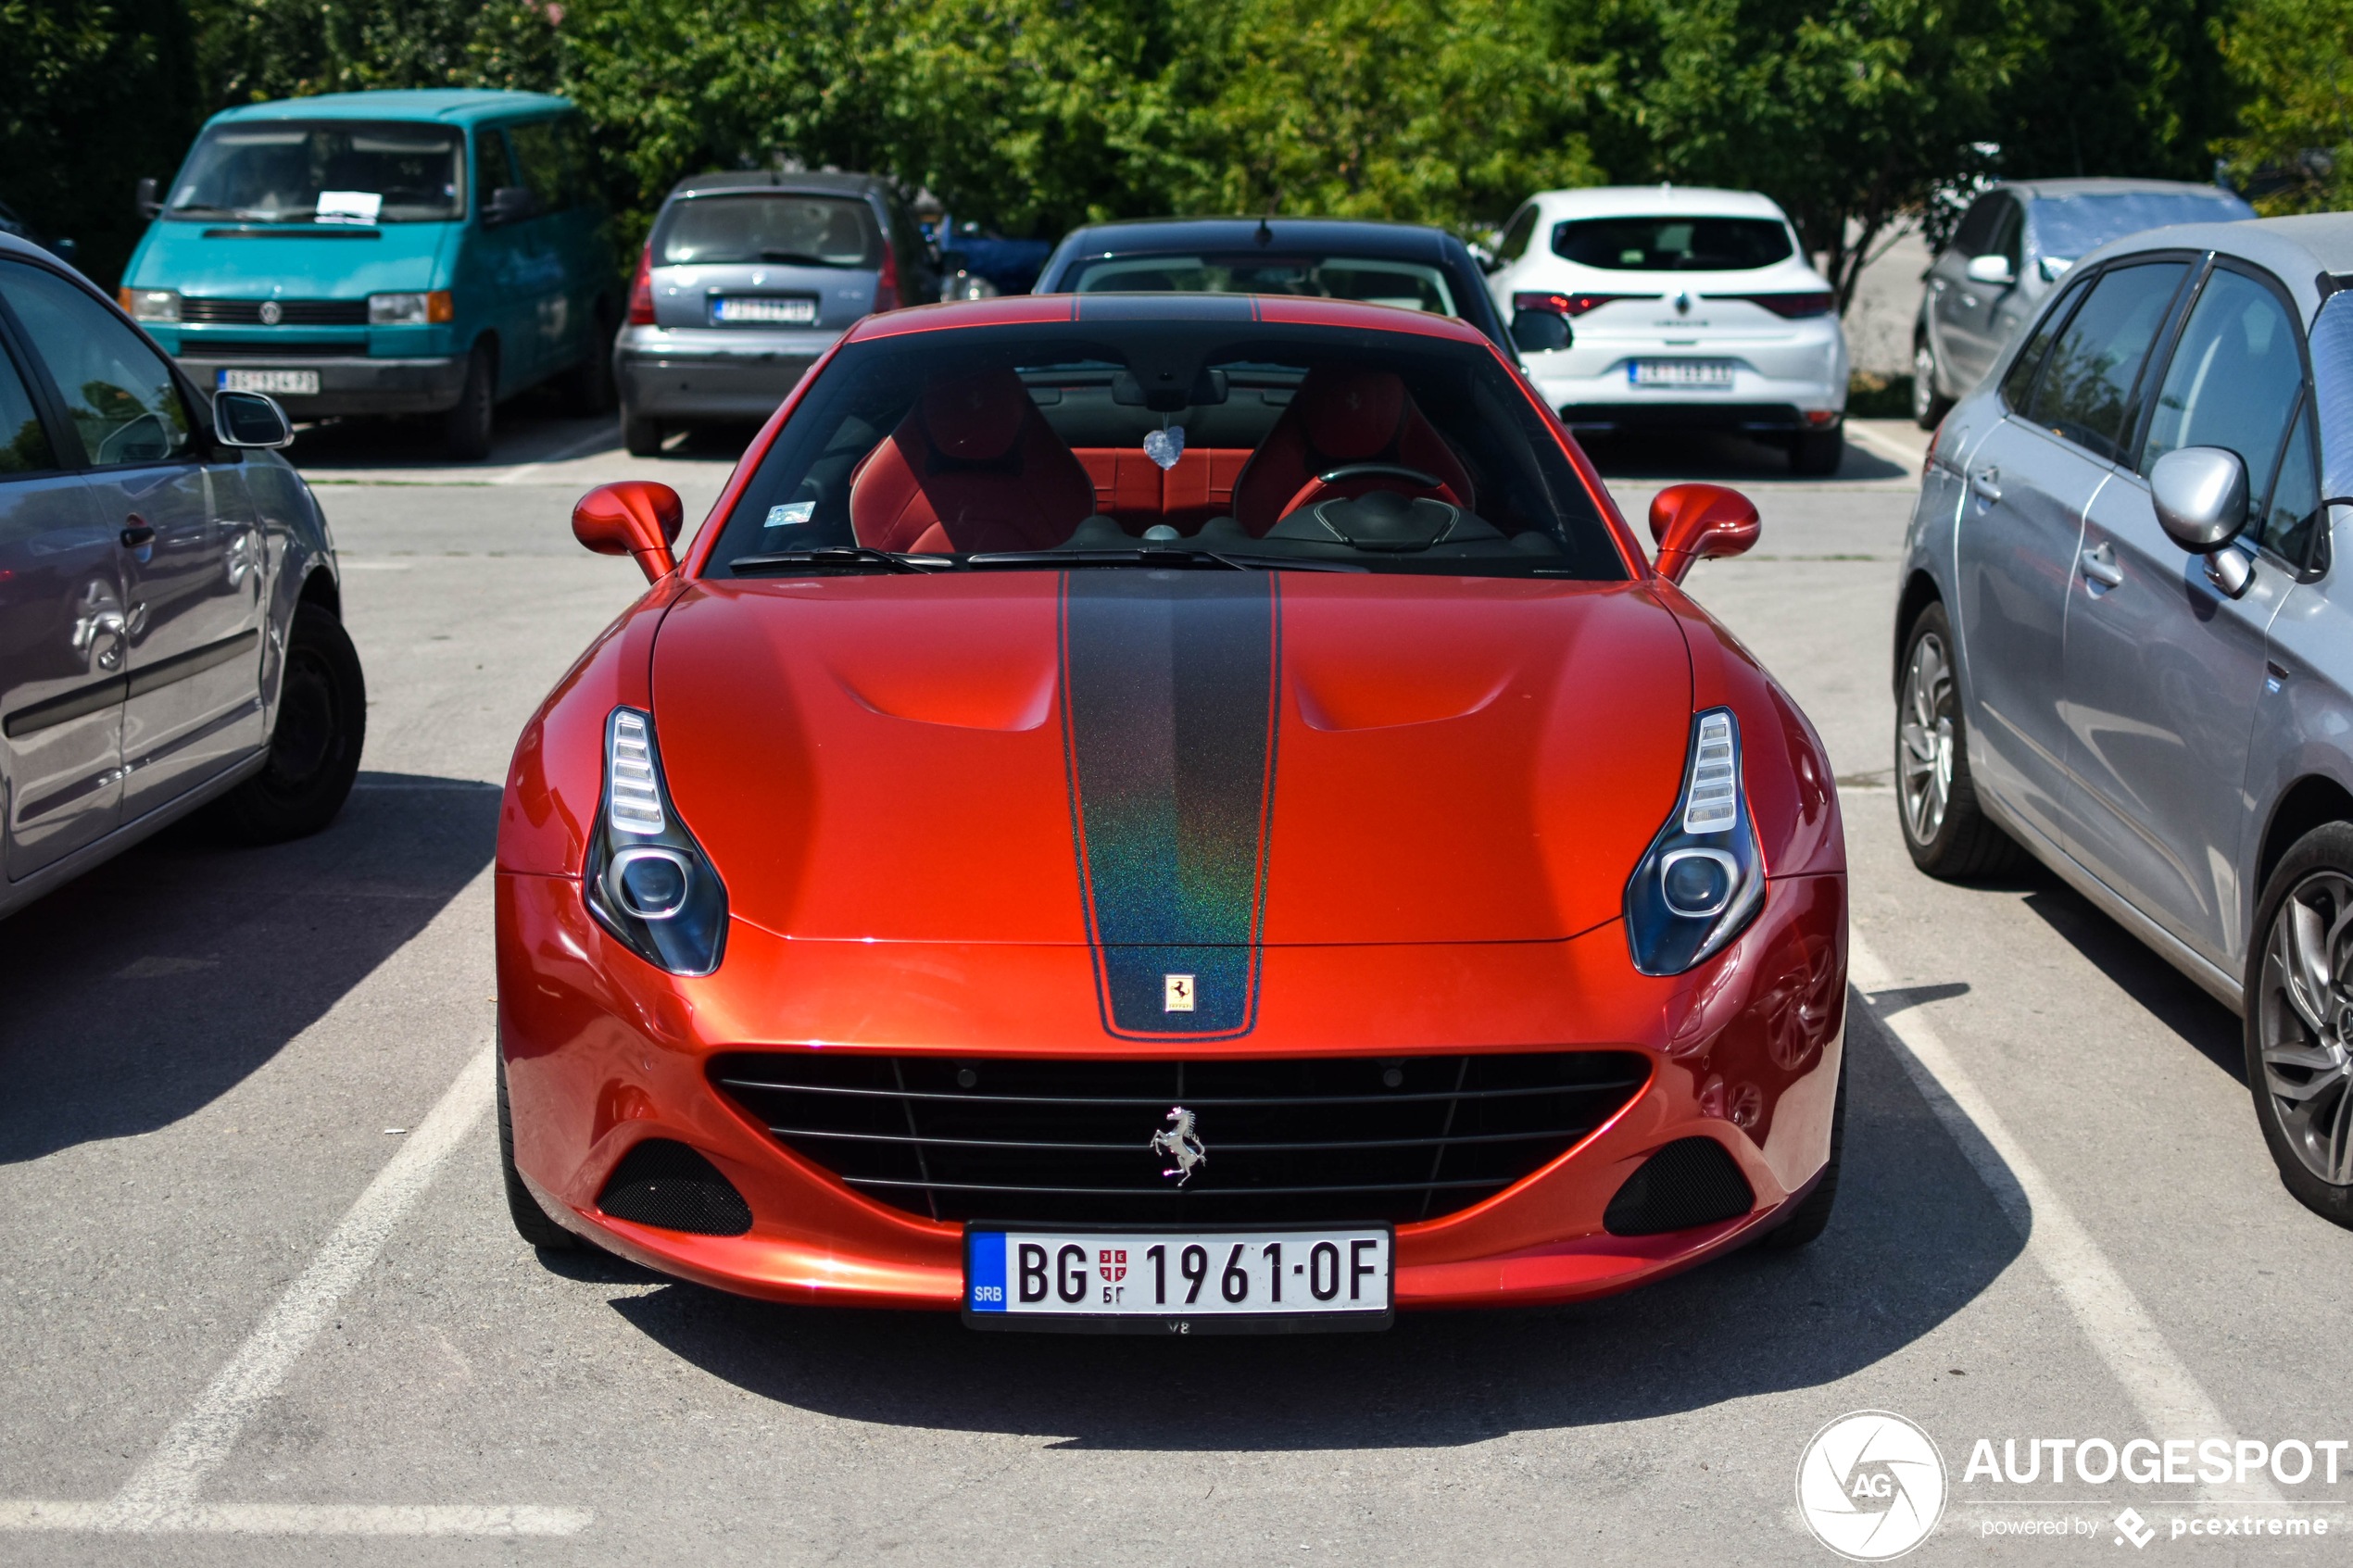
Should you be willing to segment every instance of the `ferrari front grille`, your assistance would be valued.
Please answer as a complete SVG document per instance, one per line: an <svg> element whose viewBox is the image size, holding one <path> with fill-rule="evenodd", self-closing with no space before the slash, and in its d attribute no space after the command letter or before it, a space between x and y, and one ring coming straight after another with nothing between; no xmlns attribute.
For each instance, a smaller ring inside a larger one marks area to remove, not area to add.
<svg viewBox="0 0 2353 1568"><path fill-rule="evenodd" d="M711 1062L712 1084L791 1149L871 1198L936 1220L1203 1224L1429 1220L1490 1198L1567 1151L1631 1101L1650 1077L1645 1057L1614 1051L1220 1060L983 1059L826 1052L729 1053Z"/></svg>

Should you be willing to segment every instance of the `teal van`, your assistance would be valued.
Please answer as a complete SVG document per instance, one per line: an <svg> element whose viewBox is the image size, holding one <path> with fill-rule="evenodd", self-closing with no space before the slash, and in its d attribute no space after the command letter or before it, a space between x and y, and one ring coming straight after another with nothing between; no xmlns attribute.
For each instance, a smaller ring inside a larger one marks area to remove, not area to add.
<svg viewBox="0 0 2353 1568"><path fill-rule="evenodd" d="M334 415L443 414L451 455L476 458L488 452L496 403L526 388L560 376L578 412L601 413L612 405L610 355L620 314L609 218L592 191L579 112L564 98L525 93L431 90L330 94L230 108L208 121L168 191L140 182L141 209L153 220L124 273L121 303L206 389L266 392L296 420Z"/></svg>

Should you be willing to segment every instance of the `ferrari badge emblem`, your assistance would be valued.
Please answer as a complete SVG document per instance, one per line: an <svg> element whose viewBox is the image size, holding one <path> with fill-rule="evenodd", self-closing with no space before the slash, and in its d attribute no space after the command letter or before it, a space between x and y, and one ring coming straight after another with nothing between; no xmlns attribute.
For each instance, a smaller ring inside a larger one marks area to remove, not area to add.
<svg viewBox="0 0 2353 1568"><path fill-rule="evenodd" d="M1169 973L1164 975L1164 1010L1167 1012L1189 1012L1195 1010L1195 976L1189 974Z"/></svg>
<svg viewBox="0 0 2353 1568"><path fill-rule="evenodd" d="M1172 1158L1176 1164L1164 1170L1164 1176L1177 1175L1180 1187L1188 1181L1195 1167L1206 1161L1205 1147L1197 1134L1195 1113L1178 1105L1167 1114L1171 1126L1154 1135L1148 1146L1149 1152Z"/></svg>

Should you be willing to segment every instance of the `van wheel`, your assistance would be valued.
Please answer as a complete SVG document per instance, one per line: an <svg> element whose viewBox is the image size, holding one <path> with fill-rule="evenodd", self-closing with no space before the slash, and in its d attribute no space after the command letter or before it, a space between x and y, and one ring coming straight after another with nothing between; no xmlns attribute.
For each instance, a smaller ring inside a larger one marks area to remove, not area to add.
<svg viewBox="0 0 2353 1568"><path fill-rule="evenodd" d="M1930 603L1915 621L1906 639L1894 737L1894 771L1900 818L1907 849L1919 869L1941 879L1953 880L1999 872L2016 867L2022 853L2017 844L1981 810L1969 768L1965 721L1958 696L1953 635L1942 603Z"/></svg>
<svg viewBox="0 0 2353 1568"><path fill-rule="evenodd" d="M637 416L624 405L622 411L621 426L623 444L629 456L651 458L660 456L664 433L659 422L651 419Z"/></svg>
<svg viewBox="0 0 2353 1568"><path fill-rule="evenodd" d="M337 618L318 604L303 603L296 606L286 647L275 724L264 770L220 799L217 818L233 835L255 844L274 843L312 834L329 825L346 802L359 771L366 721L366 688L359 660Z"/></svg>
<svg viewBox="0 0 2353 1568"><path fill-rule="evenodd" d="M1836 474L1841 465L1844 447L1843 431L1836 427L1826 430L1802 432L1794 439L1790 450L1790 467L1793 473L1809 476L1825 476Z"/></svg>
<svg viewBox="0 0 2353 1568"><path fill-rule="evenodd" d="M571 411L579 416L589 417L610 413L616 402L611 358L616 331L610 307L599 303L595 310L592 329L579 362L568 372L565 392Z"/></svg>
<svg viewBox="0 0 2353 1568"><path fill-rule="evenodd" d="M446 416L445 446L451 457L462 460L478 460L490 454L494 424L496 383L496 358L487 345L478 345L472 352L459 401Z"/></svg>
<svg viewBox="0 0 2353 1568"><path fill-rule="evenodd" d="M1911 409L1916 425L1920 429L1932 431L1938 427L1952 406L1952 400L1943 396L1936 391L1936 366L1933 350L1923 338L1915 345L1911 387Z"/></svg>

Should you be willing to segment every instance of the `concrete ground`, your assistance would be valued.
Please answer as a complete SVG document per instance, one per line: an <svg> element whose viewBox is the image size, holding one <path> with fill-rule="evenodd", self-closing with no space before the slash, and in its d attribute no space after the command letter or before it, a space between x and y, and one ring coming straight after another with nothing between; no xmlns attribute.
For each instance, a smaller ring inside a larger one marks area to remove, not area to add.
<svg viewBox="0 0 2353 1568"><path fill-rule="evenodd" d="M1988 1480L1970 1457L2040 1439L2349 1438L2338 1368L2350 1329L2346 1236L2290 1200L2271 1171L2240 1076L2236 1022L2047 875L1962 888L1922 878L1904 855L1890 787L1889 618L1922 437L1906 424L1856 422L1835 479L1793 483L1779 455L1734 441L1595 446L1629 516L1668 479L1705 476L1747 489L1767 521L1751 557L1700 566L1690 585L1784 681L1823 732L1841 778L1853 867L1855 960L1845 1186L1829 1233L1802 1254L1742 1253L1634 1295L1565 1309L1409 1316L1385 1336L1173 1341L975 1336L946 1317L781 1308L725 1297L598 1257L541 1257L517 1241L501 1207L484 1064L493 1028L489 877L498 785L519 725L581 647L642 586L632 564L580 552L565 521L582 488L626 473L666 478L699 518L728 471L724 439L632 461L598 424L519 419L488 463L452 470L404 432L333 428L298 445L344 550L347 619L371 683L367 771L341 821L312 840L256 852L177 830L0 924L0 1560L16 1562L1080 1563L1833 1563L1793 1505L1800 1450L1834 1417L1881 1409L1919 1423L1941 1449L1950 1500L1918 1562L2108 1562L2203 1546L2212 1562L2341 1561L2338 1540L2259 1535L2275 1517L2350 1529L2341 1481L2143 1484Z"/></svg>

